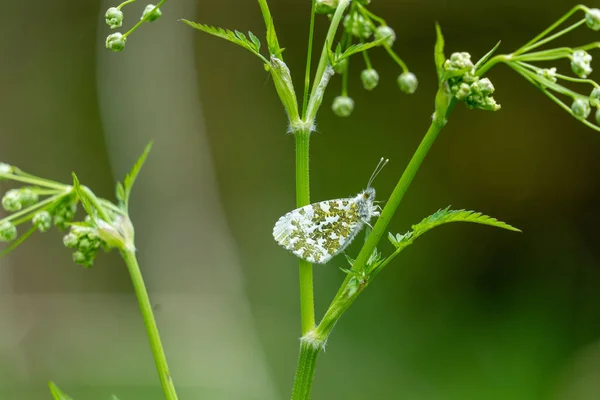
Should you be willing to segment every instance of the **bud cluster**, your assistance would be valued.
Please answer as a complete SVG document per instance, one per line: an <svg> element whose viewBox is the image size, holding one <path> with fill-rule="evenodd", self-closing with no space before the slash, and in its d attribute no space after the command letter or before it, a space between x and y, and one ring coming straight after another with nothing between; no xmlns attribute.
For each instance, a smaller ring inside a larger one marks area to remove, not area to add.
<svg viewBox="0 0 600 400"><path fill-rule="evenodd" d="M63 237L63 242L66 247L74 250L73 255L73 260L75 263L83 266L89 269L93 264L95 259L101 247L106 247L106 245L99 237L97 228L93 226L92 222L88 219L85 225L71 225L71 228L68 234Z"/></svg>
<svg viewBox="0 0 600 400"><path fill-rule="evenodd" d="M392 49L396 39L396 32L383 20L365 7L370 4L370 0L355 0L343 20L344 32L341 40L337 47L332 61L334 72L344 76L342 87L342 95L335 98L332 105L332 109L337 116L348 117L353 112L355 104L352 98L348 96L347 74L349 70L350 56L343 53L349 49L354 50L358 45L360 50L355 50L350 54L362 53L366 66L360 73L360 77L364 90L373 91L380 83L380 76L377 70L372 66L367 50L375 46L367 41L376 41L376 46L383 47L393 60L404 70L397 78L397 83L401 91L408 94L414 93L419 85L416 76L409 71L405 63ZM339 0L317 0L316 9L318 13L331 14L335 11L339 4ZM357 45L353 45L353 42L361 42Z"/></svg>
<svg viewBox="0 0 600 400"><path fill-rule="evenodd" d="M110 7L105 14L105 21L111 30L121 27L123 24L124 15L122 8L133 1L128 0L116 7ZM105 47L115 52L119 52L124 50L127 38L130 34L138 28L136 24L132 29L125 33L116 32L107 36L105 43ZM139 20L143 21L151 22L155 21L162 16L161 10L153 4L148 4L145 8Z"/></svg>
<svg viewBox="0 0 600 400"><path fill-rule="evenodd" d="M2 206L6 212L15 212L19 211L24 208L32 205L38 202L39 196L31 188L23 187L25 188L13 189L9 190L2 198Z"/></svg>
<svg viewBox="0 0 600 400"><path fill-rule="evenodd" d="M459 100L464 101L469 108L493 111L497 111L500 107L492 96L495 90L491 81L487 78L479 78L476 74L471 58L471 54L464 52L452 53L450 58L445 61L444 66L444 71L453 77L448 79L448 83L451 93Z"/></svg>

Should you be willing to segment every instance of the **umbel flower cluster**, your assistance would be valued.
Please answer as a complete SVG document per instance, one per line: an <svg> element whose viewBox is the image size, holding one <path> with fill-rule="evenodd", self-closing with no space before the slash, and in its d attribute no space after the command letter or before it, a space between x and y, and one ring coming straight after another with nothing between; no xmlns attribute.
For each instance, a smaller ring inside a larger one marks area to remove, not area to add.
<svg viewBox="0 0 600 400"><path fill-rule="evenodd" d="M74 185L68 185L35 176L24 172L18 168L4 163L0 163L0 181L9 181L26 185L9 190L1 197L2 209L10 215L0 219L0 242L9 242L9 246L0 254L2 256L13 250L35 232L46 232L54 227L62 231L68 230L62 242L68 248L73 250L73 262L88 268L92 266L100 249L109 250L113 248L130 251L134 249L133 241L134 231L128 216L127 207L130 191L137 175L150 149L150 144L132 171L125 179L123 184L117 183L117 204L98 197L88 188L79 184L77 177L73 173ZM78 205L82 205L87 215L79 222L75 221ZM25 232L19 234L18 227L25 227Z"/></svg>
<svg viewBox="0 0 600 400"><path fill-rule="evenodd" d="M355 103L348 93L348 78L350 57L343 56L356 49L360 49L365 65L359 76L365 90L372 91L379 85L380 78L379 74L372 64L368 51L372 47L383 47L390 57L402 70L397 79L397 83L401 91L408 94L414 93L418 86L418 81L415 75L410 71L405 63L392 48L396 40L396 35L393 29L387 25L386 21L367 8L371 0L358 0L353 2L343 20L343 33L332 57L333 68L336 74L342 75L342 93L333 100L332 109L337 116L344 117L350 116L354 109ZM331 15L338 8L339 0L316 0L316 13Z"/></svg>
<svg viewBox="0 0 600 400"><path fill-rule="evenodd" d="M164 1L164 0L157 5L149 4L146 6L138 23L128 31L125 33L116 32L107 36L106 41L106 48L116 52L122 51L125 47L127 37L137 29L142 23L155 21L163 15L159 7ZM136 1L134 0L128 0L115 7L110 7L105 14L105 22L111 29L115 29L119 28L123 25L124 15L122 8L127 5Z"/></svg>

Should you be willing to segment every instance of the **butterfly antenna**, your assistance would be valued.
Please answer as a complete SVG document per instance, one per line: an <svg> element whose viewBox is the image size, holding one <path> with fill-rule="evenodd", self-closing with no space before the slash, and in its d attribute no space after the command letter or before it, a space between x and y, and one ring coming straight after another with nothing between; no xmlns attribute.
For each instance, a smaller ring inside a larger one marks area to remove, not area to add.
<svg viewBox="0 0 600 400"><path fill-rule="evenodd" d="M385 159L382 157L377 165L370 178L368 182L368 183L367 187L370 188L374 180L381 171L389 161L389 159Z"/></svg>

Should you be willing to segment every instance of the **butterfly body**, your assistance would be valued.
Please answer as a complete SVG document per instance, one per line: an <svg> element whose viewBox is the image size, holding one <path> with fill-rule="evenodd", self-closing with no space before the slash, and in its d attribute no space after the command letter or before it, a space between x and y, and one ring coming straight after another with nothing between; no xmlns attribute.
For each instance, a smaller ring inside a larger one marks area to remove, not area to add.
<svg viewBox="0 0 600 400"><path fill-rule="evenodd" d="M374 205L375 191L371 186L353 197L323 201L305 206L291 211L280 218L274 226L273 235L276 241L282 246L300 258L313 263L324 264L332 258L343 251L370 220L374 216L379 216L378 207Z"/></svg>

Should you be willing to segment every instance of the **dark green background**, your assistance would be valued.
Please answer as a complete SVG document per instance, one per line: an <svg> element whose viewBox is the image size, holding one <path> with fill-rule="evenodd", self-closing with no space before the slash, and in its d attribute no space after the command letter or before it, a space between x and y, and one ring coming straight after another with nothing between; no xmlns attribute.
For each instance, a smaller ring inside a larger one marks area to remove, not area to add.
<svg viewBox="0 0 600 400"><path fill-rule="evenodd" d="M294 373L300 331L296 259L277 246L270 234L276 218L294 207L294 140L286 131L287 120L266 71L250 53L176 22L181 17L265 36L258 5L252 1L168 1L162 19L133 33L123 54L110 54L102 47L107 30L101 19L109 3L66 1L5 2L0 18L0 158L35 174L68 182L72 170L101 196L111 197L113 177L121 178L149 139L156 139L155 148L138 184L132 206L142 267L146 272L176 384L181 388L180 398L235 399L287 398ZM447 205L484 212L523 229L522 235L478 225L448 225L425 235L392 263L338 323L317 368L313 399L569 399L596 399L600 390L600 237L596 232L600 217L600 135L578 122L502 64L490 72L502 110L495 113L456 108L408 192L392 224L392 232L405 232L413 223ZM112 392L122 399L160 399L160 391L126 271L116 255L101 256L89 272L73 265L56 232L32 238L2 263L0 273L0 390L3 398L44 399L47 379L54 379L77 399L107 399ZM359 56L351 66L350 93L357 105L350 119L334 118L328 106L340 90L339 76L330 84L311 145L311 196L314 201L350 196L361 190L381 155L391 160L375 183L379 199L386 200L431 120L436 83L433 61L434 21L441 22L448 51L469 51L476 60L502 39L500 53L516 49L576 4L571 2L505 1L501 2L373 0L371 10L385 17L398 36L395 48L421 81L418 92L410 97L399 91L394 80L400 71L380 48L370 53L382 82L374 92L364 92L357 77L363 66ZM298 92L303 77L309 1L269 1ZM343 277L340 257L326 266L315 266L316 315L322 315ZM598 40L598 33L582 27L558 44L575 46ZM144 4L135 4L124 10L129 28ZM317 43L320 47L328 20L318 18ZM568 72L567 62L550 65Z"/></svg>

